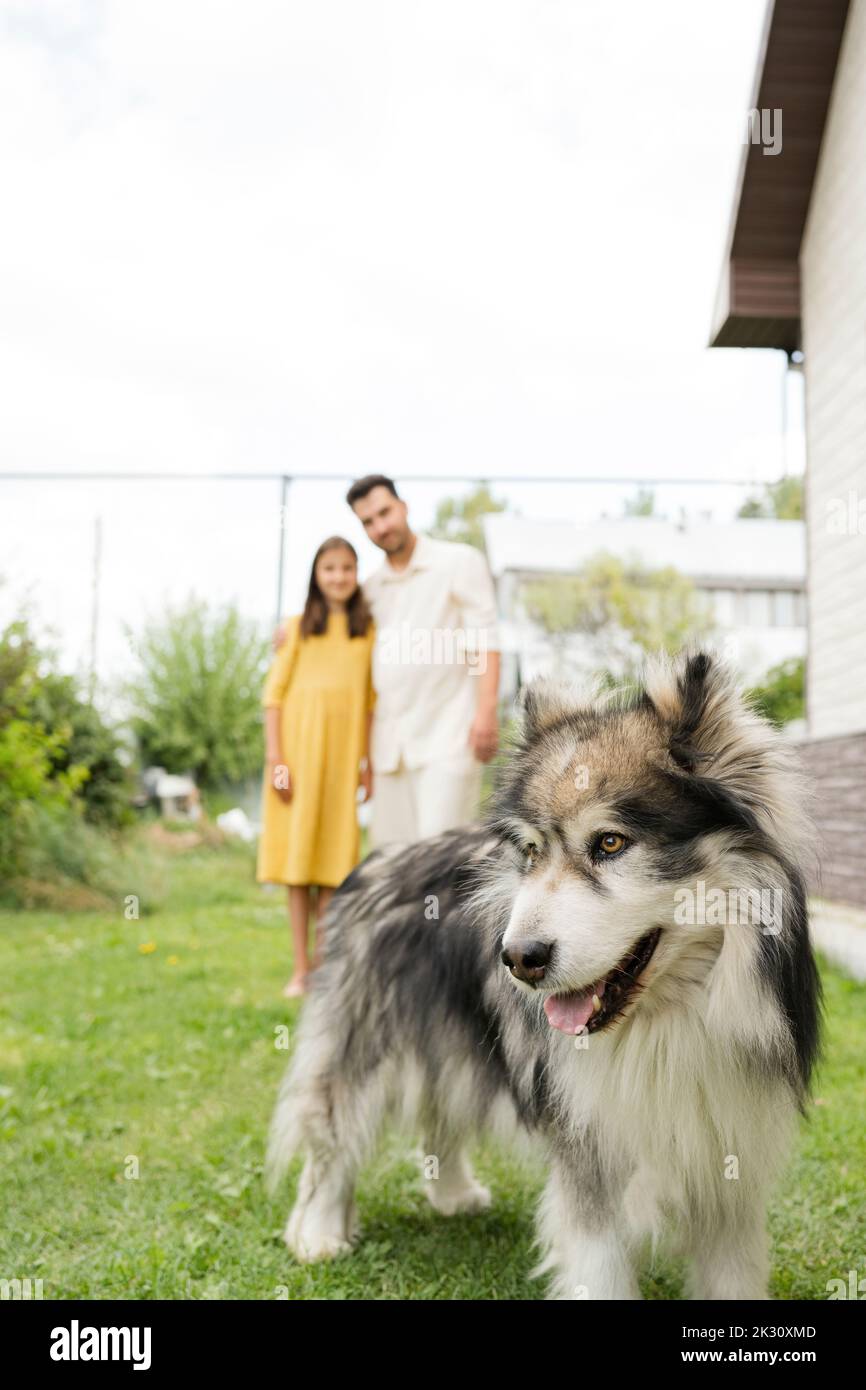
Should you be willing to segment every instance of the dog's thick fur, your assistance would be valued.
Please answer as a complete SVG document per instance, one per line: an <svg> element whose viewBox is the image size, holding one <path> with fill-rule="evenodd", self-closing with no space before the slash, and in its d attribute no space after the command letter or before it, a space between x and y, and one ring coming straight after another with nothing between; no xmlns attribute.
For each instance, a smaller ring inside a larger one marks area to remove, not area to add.
<svg viewBox="0 0 866 1390"><path fill-rule="evenodd" d="M487 1206L490 1194L473 1178L465 1146L484 1131L522 1130L538 1137L550 1169L537 1221L542 1257L535 1273L549 1273L552 1298L636 1299L640 1257L663 1242L689 1257L689 1295L713 1299L767 1298L766 1204L804 1107L819 1044L820 988L809 938L802 868L811 843L794 753L781 737L743 703L728 672L714 657L700 652L651 669L640 692L581 705L565 687L539 682L525 694L521 739L504 766L485 823L372 854L341 886L328 909L325 963L316 971L272 1124L266 1170L272 1191L295 1152L305 1159L285 1240L298 1259L315 1260L349 1249L356 1235L355 1177L386 1119L410 1119L435 1165L426 1187L431 1204L445 1214ZM748 890L765 891L763 916L718 911ZM568 1020L596 993L588 1024L568 1030ZM680 905L696 900L718 905L688 921ZM556 998L574 1007L556 1027Z"/></svg>

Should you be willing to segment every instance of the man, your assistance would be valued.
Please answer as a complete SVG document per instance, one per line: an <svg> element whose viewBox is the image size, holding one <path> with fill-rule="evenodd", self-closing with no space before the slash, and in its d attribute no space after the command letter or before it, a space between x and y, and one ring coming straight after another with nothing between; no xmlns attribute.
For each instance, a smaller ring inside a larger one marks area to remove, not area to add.
<svg viewBox="0 0 866 1390"><path fill-rule="evenodd" d="M385 562L363 585L378 630L373 659L373 683L378 693L371 733L373 784L371 839L377 847L392 841L422 839L474 819L478 810L482 764L491 760L498 748L497 698L500 670L494 587L483 555L470 545L436 540L413 532L408 523L408 509L390 478L371 474L353 483L346 497L371 540L385 553ZM282 642L286 630L280 626L275 635L275 647Z"/></svg>
<svg viewBox="0 0 866 1390"><path fill-rule="evenodd" d="M482 764L491 760L498 748L497 697L500 665L493 584L483 554L469 545L438 540L414 533L408 524L408 511L391 478L373 474L354 482L346 497L370 538L385 554L384 563L363 585L378 630L373 660L373 682L378 694L372 728L371 757L374 779L371 836L376 847L391 841L422 839L473 819L478 810Z"/></svg>

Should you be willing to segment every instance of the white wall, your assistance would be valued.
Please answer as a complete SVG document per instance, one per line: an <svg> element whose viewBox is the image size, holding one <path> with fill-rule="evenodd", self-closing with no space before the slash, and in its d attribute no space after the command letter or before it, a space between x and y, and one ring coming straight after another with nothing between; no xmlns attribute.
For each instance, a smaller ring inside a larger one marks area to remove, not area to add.
<svg viewBox="0 0 866 1390"><path fill-rule="evenodd" d="M837 72L801 254L803 323L806 378L808 573L810 640L808 706L810 736L820 737L866 731L866 0L852 0ZM836 518L851 511L854 522L837 531Z"/></svg>

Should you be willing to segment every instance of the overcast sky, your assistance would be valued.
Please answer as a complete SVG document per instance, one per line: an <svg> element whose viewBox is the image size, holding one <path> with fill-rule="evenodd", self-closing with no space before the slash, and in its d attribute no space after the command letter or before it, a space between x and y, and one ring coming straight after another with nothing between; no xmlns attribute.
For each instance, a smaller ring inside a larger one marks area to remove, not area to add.
<svg viewBox="0 0 866 1390"><path fill-rule="evenodd" d="M0 439L3 470L102 470L434 474L773 477L780 473L781 355L706 349L764 8L760 0L567 0L274 0L1 0L0 5L0 125L4 210L0 270ZM0 483L0 573L6 577L2 614L28 592L42 621L56 625L68 666L87 659L93 520L104 518L99 669L109 677L125 659L120 625L188 592L239 600L250 615L267 622L274 606L279 494L271 484L53 485ZM287 607L297 608L314 545L335 529L361 543L357 524L342 504L343 484L294 485L288 537ZM523 486L499 491L528 515L587 517L622 500L607 491ZM731 517L737 493L659 492L663 507L689 503ZM404 486L419 527L453 484ZM793 395L790 462L801 464L798 397Z"/></svg>

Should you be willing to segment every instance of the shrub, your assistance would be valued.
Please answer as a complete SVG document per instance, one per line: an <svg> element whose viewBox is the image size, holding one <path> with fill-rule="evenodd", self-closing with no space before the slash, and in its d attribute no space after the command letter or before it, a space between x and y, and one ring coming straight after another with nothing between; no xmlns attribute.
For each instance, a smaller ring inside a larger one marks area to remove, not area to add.
<svg viewBox="0 0 866 1390"><path fill-rule="evenodd" d="M191 773L200 787L211 789L240 781L260 771L262 755L261 690L267 663L267 643L254 624L244 619L233 606L212 612L201 602L191 598L183 608L168 610L162 618L148 623L140 635L129 634L139 665L138 675L126 688L133 707L133 723L143 764L158 764L173 773Z"/></svg>

